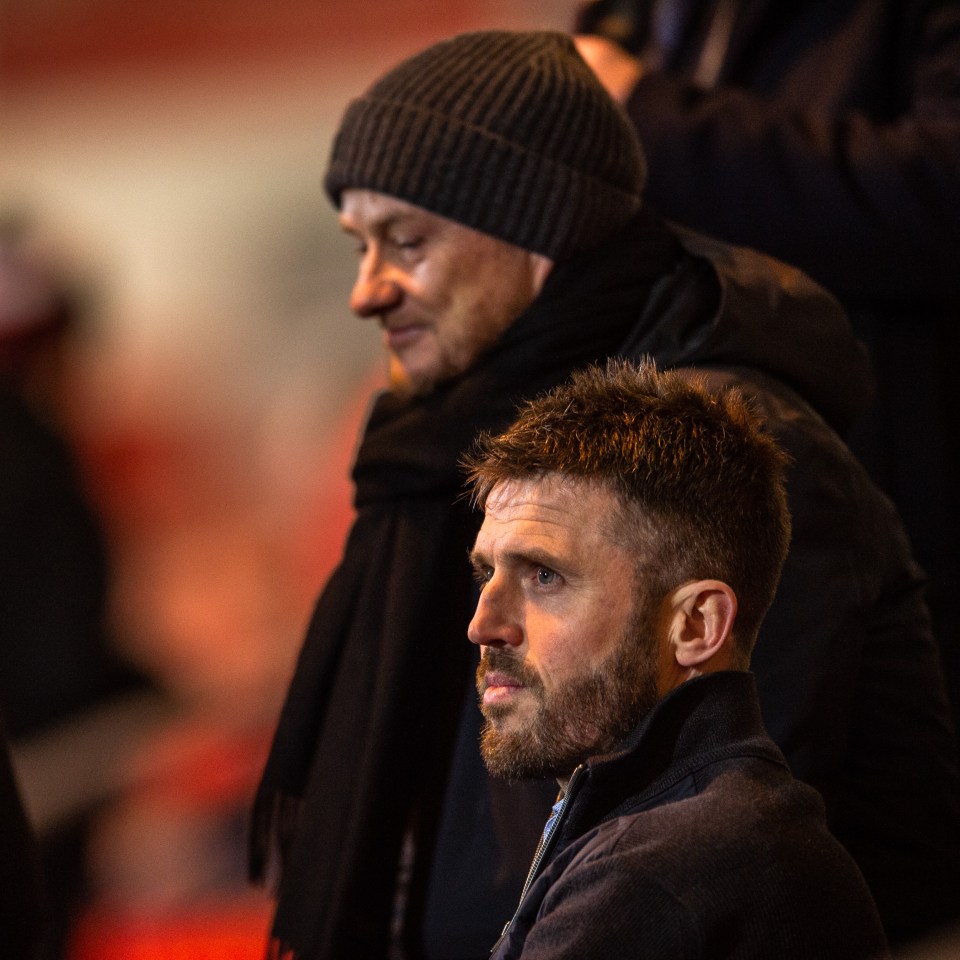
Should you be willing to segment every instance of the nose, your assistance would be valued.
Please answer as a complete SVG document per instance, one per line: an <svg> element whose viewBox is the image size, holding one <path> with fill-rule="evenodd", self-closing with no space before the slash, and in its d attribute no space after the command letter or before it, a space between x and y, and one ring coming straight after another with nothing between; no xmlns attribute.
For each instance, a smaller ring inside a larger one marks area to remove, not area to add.
<svg viewBox="0 0 960 960"><path fill-rule="evenodd" d="M508 589L499 583L495 575L493 579L486 583L480 595L476 610L468 628L467 634L470 642L483 646L500 647L506 646L517 647L523 643L524 633L522 625L513 613Z"/></svg>
<svg viewBox="0 0 960 960"><path fill-rule="evenodd" d="M369 256L360 263L357 277L351 293L349 302L351 310L361 318L367 318L381 314L398 306L403 293L397 281L389 275L383 264Z"/></svg>

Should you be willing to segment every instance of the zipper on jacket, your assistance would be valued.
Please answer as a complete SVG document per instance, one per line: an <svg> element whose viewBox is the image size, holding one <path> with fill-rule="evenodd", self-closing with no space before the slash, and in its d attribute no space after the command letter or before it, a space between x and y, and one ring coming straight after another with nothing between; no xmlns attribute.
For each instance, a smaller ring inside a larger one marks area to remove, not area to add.
<svg viewBox="0 0 960 960"><path fill-rule="evenodd" d="M498 949L506 937L518 914L531 885L538 874L541 866L549 851L553 848L555 839L559 834L564 819L576 786L586 767L581 763L571 776L563 796L560 801L551 829L541 839L530 866L514 913L504 926L499 937L490 950L491 955Z"/></svg>

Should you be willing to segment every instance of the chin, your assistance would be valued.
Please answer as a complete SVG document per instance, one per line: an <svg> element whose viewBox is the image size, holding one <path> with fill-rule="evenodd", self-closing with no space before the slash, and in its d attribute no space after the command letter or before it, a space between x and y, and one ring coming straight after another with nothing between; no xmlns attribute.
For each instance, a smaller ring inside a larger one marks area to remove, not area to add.
<svg viewBox="0 0 960 960"><path fill-rule="evenodd" d="M411 368L406 365L394 354L389 354L389 383L392 391L402 396L418 396L430 393L442 378L436 373Z"/></svg>
<svg viewBox="0 0 960 960"><path fill-rule="evenodd" d="M441 384L456 377L460 371L433 371L411 370L391 357L389 373L389 381L391 390L395 393L402 396L422 396L431 393Z"/></svg>

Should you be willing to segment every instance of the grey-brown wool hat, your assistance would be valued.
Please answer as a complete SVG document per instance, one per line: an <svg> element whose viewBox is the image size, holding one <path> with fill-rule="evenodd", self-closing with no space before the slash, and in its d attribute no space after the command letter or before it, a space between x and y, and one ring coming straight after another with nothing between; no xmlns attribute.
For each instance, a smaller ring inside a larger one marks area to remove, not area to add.
<svg viewBox="0 0 960 960"><path fill-rule="evenodd" d="M442 216L556 260L593 245L639 211L647 167L640 144L623 110L610 98L565 33L485 31L464 34L436 44L396 66L348 106L333 146L324 188L338 207L343 189L367 189L397 197Z"/></svg>

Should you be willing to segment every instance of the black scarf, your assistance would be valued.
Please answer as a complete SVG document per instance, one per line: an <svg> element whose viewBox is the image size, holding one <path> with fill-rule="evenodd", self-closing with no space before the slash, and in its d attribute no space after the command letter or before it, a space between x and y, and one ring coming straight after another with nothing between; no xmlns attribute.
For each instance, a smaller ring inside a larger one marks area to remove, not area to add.
<svg viewBox="0 0 960 960"><path fill-rule="evenodd" d="M408 829L418 837L418 849L430 849L457 725L469 655L466 631L475 598L467 556L481 521L464 500L460 457L480 430L502 430L514 417L517 403L564 381L573 370L614 354L634 328L652 285L682 257L677 241L651 217L643 213L603 245L556 266L536 302L468 372L423 397L404 399L388 392L377 399L354 468L357 514L341 563L319 597L254 806L250 873L262 879L273 839L280 844L282 863L271 955L302 960L384 958L387 954L401 844Z"/></svg>

